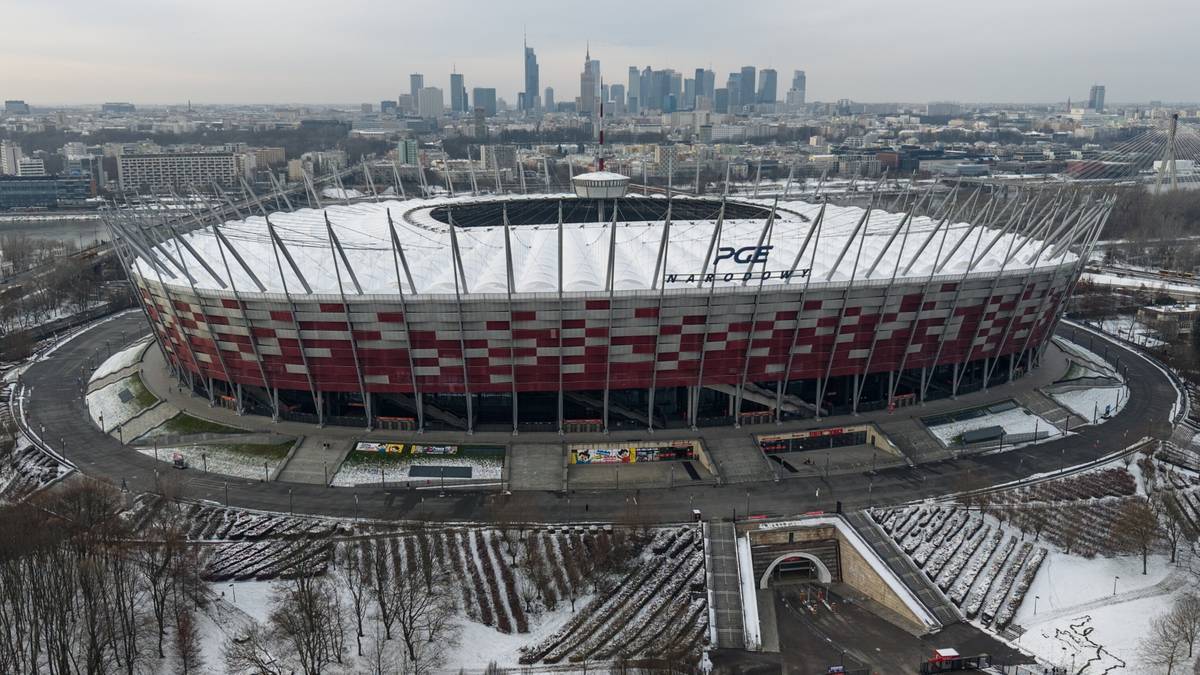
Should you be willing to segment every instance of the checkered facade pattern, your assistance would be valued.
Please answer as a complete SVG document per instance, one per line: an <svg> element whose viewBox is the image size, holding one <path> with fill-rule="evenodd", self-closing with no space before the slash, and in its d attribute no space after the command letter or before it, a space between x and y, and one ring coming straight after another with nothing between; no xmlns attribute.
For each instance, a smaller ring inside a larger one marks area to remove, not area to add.
<svg viewBox="0 0 1200 675"><path fill-rule="evenodd" d="M356 392L394 392L451 393L620 389L725 384L803 380L959 363L1035 349L1047 335L1076 270L1074 263L1006 274L936 277L895 284L747 286L608 293L518 295L408 296L308 296L199 291L135 276L150 322L174 365L216 380L286 390Z"/></svg>

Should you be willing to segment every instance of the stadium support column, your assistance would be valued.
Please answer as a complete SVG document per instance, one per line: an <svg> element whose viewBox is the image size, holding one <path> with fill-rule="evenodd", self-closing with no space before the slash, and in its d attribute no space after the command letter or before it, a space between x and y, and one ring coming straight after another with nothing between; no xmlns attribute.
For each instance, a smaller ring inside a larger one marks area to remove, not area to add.
<svg viewBox="0 0 1200 675"><path fill-rule="evenodd" d="M969 343L968 352L963 363L970 363L974 357L976 343L979 339L985 323L994 296L1006 269L1008 258L1017 239L1015 235L1010 237L1004 261L995 275L987 296L985 298L979 321ZM999 238L1008 233L1023 217L1032 202L1025 202L1013 215L1005 226L971 262L967 268L974 269L993 246ZM985 377L982 384L984 390L988 389L988 381L986 376L991 370L991 362L990 357L985 357L984 369ZM953 388L957 392L960 378L956 378ZM1001 303L997 302L997 312Z"/></svg>
<svg viewBox="0 0 1200 675"><path fill-rule="evenodd" d="M899 224L864 276L868 280L902 228L904 231L890 278L889 282L884 291L884 297L879 312L879 319L873 331L872 342L862 372L864 378L869 372L878 343L880 332L884 329L894 287L899 268L899 264L904 252L911 229L911 220L912 211L908 211L902 218ZM861 387L856 386L852 406L852 413L857 415L861 394ZM889 391L894 380L892 371L889 370Z"/></svg>
<svg viewBox="0 0 1200 675"><path fill-rule="evenodd" d="M695 196L700 196L702 192L701 179L701 164L697 153L697 156L695 166L695 190L694 192Z"/></svg>
<svg viewBox="0 0 1200 675"><path fill-rule="evenodd" d="M558 431L561 436L564 431L563 350L564 305L563 307L564 283L563 252L564 244L563 205L561 198L558 202L557 217L557 310L558 314L557 351L558 364L557 373L557 420Z"/></svg>
<svg viewBox="0 0 1200 675"><path fill-rule="evenodd" d="M1015 243L1016 237L1023 236L1019 232L1014 234L1014 241L1010 245L1010 250L1001 264L1003 269L1022 250L1043 227L1051 222L1058 212L1061 195L1061 190L1051 202L1047 203L1043 208L1035 214L1031 214L1031 222L1037 223L1027 228L1016 227L1025 233L1019 245ZM1034 268L1029 267L1023 277L1022 282L1014 297L1014 308L1010 314L990 362L985 370L984 377L985 382L990 381L995 366L999 361L1000 353L1008 339L1012 327L1017 317L1020 304L1031 279ZM1008 380L1011 381L1013 374L1013 359L1009 358Z"/></svg>
<svg viewBox="0 0 1200 675"><path fill-rule="evenodd" d="M707 338L711 319L711 309L712 299L715 292L716 272L719 261L713 260L713 272L710 277L709 289L706 295L704 328L699 346L699 359L695 389L690 403L689 416L689 421L691 428L696 429L700 394L703 382ZM720 244L725 214L725 202L723 199L718 217L709 246L709 254L706 258L704 264L706 269L712 252L718 250ZM703 284L704 272L703 269L700 283Z"/></svg>
<svg viewBox="0 0 1200 675"><path fill-rule="evenodd" d="M814 242L808 270L805 274L805 284L800 295L795 314L793 331L786 346L783 369L777 381L775 419L777 424L782 422L781 413L784 392L791 373L795 351L795 344L798 338L807 295L812 276L811 272L819 244L827 200L822 203L815 221L809 230L789 270L789 275L784 283L789 286L810 241ZM820 415L820 402L815 405L816 415Z"/></svg>
<svg viewBox="0 0 1200 675"><path fill-rule="evenodd" d="M823 404L834 361L835 361L842 328L851 294L857 274L857 269L866 237L868 223L874 204L875 198L873 198L855 229L851 234L837 259L827 275L825 281L830 281L837 269L847 250L857 234L859 241L851 272L850 278L844 291L837 321L834 325L829 355L824 372L823 378L818 381L816 401L818 408Z"/></svg>
<svg viewBox="0 0 1200 675"><path fill-rule="evenodd" d="M905 269L905 274L910 269L927 244L938 231L942 230L942 235L934 259L934 264L930 266L930 273L927 277L922 287L918 308L910 325L909 333L897 372L898 376L887 398L888 402L895 399L895 391L906 367L914 341L920 328L920 322L923 317L929 291L934 275L934 270L941 256L949 228L943 228L948 219L943 219L931 233ZM924 384L928 370L926 366L922 365L921 383L920 392L924 392L925 388ZM922 397L920 403L925 402Z"/></svg>
<svg viewBox="0 0 1200 675"><path fill-rule="evenodd" d="M401 176L397 162L394 159L391 164L393 171L393 176L395 181L397 194L403 199L407 200Z"/></svg>
<svg viewBox="0 0 1200 675"><path fill-rule="evenodd" d="M339 254L343 261L359 295L363 294L362 289L329 220L327 213L325 213L325 221L330 247L330 251L333 264L352 354L358 383L366 417L366 427L369 432L373 426L373 408L370 395L366 388L361 360L359 356L349 306L344 290L340 268L338 261Z"/></svg>
<svg viewBox="0 0 1200 675"><path fill-rule="evenodd" d="M668 196L668 206L651 286L651 290L658 289L658 294L656 314L655 346L652 356L650 387L648 393L648 406L647 415L649 432L653 432L655 395L657 382L659 338L662 330L662 315L665 286L664 276L668 258L672 215L672 200Z"/></svg>
<svg viewBox="0 0 1200 675"><path fill-rule="evenodd" d="M109 230L110 238L113 243L113 247L124 270L132 293L137 299L139 307L148 323L152 328L152 332L165 362L182 382L182 376L175 358L171 358L175 350L168 351L162 340L169 338L168 334L160 319L157 323L146 307L147 300L143 293L141 288L134 280L133 263L126 245L118 235L115 227L107 214L108 206L101 207L100 214L101 219ZM150 295L151 301L153 297L146 288L146 295ZM155 314L159 314L157 307Z"/></svg>
<svg viewBox="0 0 1200 675"><path fill-rule="evenodd" d="M472 192L472 196L478 196L479 193L477 180L474 168L474 164L470 157L469 150L468 153L468 166Z"/></svg>
<svg viewBox="0 0 1200 675"><path fill-rule="evenodd" d="M518 399L516 355L515 350L513 298L515 282L511 245L510 225L507 213L507 202L502 209L505 259L506 269L506 295L508 311L508 327L511 395L512 432L514 436L518 434Z"/></svg>
<svg viewBox="0 0 1200 675"><path fill-rule="evenodd" d="M930 366L936 369L948 334L952 323L955 319L963 288L971 271L969 264L958 279L948 315L946 317L939 335L938 343ZM967 364L956 360L954 364L954 372L952 378L951 398L957 398L957 385L960 378L960 372L966 368ZM956 245L939 264L935 264L935 274L943 268L946 263L954 254L958 246L957 242ZM968 238L980 226L974 221L968 231L958 243ZM971 256L973 260L983 236L981 232L976 238ZM922 383L921 399L925 398L927 392L929 381ZM962 327L960 323L959 333Z"/></svg>
<svg viewBox="0 0 1200 675"><path fill-rule="evenodd" d="M313 378L297 316L297 308L290 292L280 256L281 250L293 273L300 282L302 287L307 295L312 293L310 286L268 218L266 222L268 231L272 244L272 250L279 273L284 295L289 307L289 315L296 334L296 339L305 375L310 391L320 427L324 427L324 400L318 391Z"/></svg>
<svg viewBox="0 0 1200 675"><path fill-rule="evenodd" d="M1058 305L1053 313L1053 322L1046 334L1052 336L1062 318L1061 310L1061 304L1071 297L1085 266L1114 207L1116 198L1111 196L1103 207L1103 216L1098 216L1092 227L1091 231L1085 238L1083 249L1078 257L1073 276L1064 292L1060 297ZM1035 361L1039 363L1049 340L1043 340L1037 348L1037 353ZM1061 247L1061 256L1065 256L1071 242L1066 242Z"/></svg>
<svg viewBox="0 0 1200 675"><path fill-rule="evenodd" d="M615 267L617 216L617 210L615 202L610 225L610 235L608 257L606 268L606 289L608 296L606 339L606 356L605 379L603 394L603 430L606 435L609 431L609 404L612 361L612 336L615 293Z"/></svg>
<svg viewBox="0 0 1200 675"><path fill-rule="evenodd" d="M267 172L272 184L274 191L274 195L277 196L276 203L277 211L280 207L278 199L282 199L285 206L288 211L293 211L295 209L290 199L287 195L287 191L273 172Z"/></svg>
<svg viewBox="0 0 1200 675"><path fill-rule="evenodd" d="M452 212L448 210L448 227L451 245L452 273L455 283L455 300L458 319L460 355L462 367L465 400L467 415L467 433L472 435L474 422L472 394L469 379L469 372L465 342L465 323L463 315L462 295L469 293L466 282L458 245L456 231L453 221Z"/></svg>
<svg viewBox="0 0 1200 675"><path fill-rule="evenodd" d="M122 232L126 241L135 247L147 261L150 267L154 269L170 315L174 323L179 340L186 349L208 395L210 404L215 405L215 397L212 386L195 353L194 347L187 334L185 327L181 322L175 306L175 301L170 293L162 275L163 265L151 250L141 248L132 232L117 226ZM163 322L164 329L170 331ZM173 276L168 269L167 273ZM152 299L154 294L150 293Z"/></svg>
<svg viewBox="0 0 1200 675"><path fill-rule="evenodd" d="M414 349L410 327L411 317L407 309L405 295L401 275L401 265L411 291L415 293L416 289L390 213L390 209L386 209L388 224L392 248L392 253L400 305L403 316L403 326L410 377L418 423L418 433L424 433L423 395L419 390L413 354Z"/></svg>
<svg viewBox="0 0 1200 675"><path fill-rule="evenodd" d="M547 158L543 156L542 161L542 167L544 174L544 186L546 193L550 193L551 189L551 178L549 173L548 162Z"/></svg>
<svg viewBox="0 0 1200 675"><path fill-rule="evenodd" d="M762 289L765 282L766 272L764 262L764 270L760 273L759 282L755 291L751 315L747 333L746 344L740 378L735 392L734 405L735 428L740 427L741 412L744 392L748 376L750 361L753 349L754 337ZM775 197L771 212L758 239L756 250L763 250L764 243L769 244L773 231L773 225L775 220L779 198ZM755 262L751 262L747 273L752 275ZM749 283L744 274L743 286Z"/></svg>

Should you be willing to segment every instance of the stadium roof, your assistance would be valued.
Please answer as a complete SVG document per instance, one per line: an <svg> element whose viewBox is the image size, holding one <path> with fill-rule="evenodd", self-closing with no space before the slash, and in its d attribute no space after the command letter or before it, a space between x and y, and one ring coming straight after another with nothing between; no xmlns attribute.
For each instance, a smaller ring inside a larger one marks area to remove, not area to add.
<svg viewBox="0 0 1200 675"><path fill-rule="evenodd" d="M467 288L456 288L450 228L432 213L440 207L509 199L509 209L544 208L544 224L511 225L509 235L515 293L556 293L558 289L557 209L546 204L577 199L569 194L557 195L388 200L275 213L269 219L302 275L303 282L270 237L263 216L227 222L219 229L238 254L220 245L210 228L183 235L195 254L171 239L160 246L185 268L198 288L228 289L230 278L240 293L270 292L304 294L306 284L313 294L339 294L338 275L345 294L395 294L399 284L388 224L390 212L413 282L402 281L405 294L508 293L505 230L501 223L454 228ZM765 233L766 218L725 219L719 239L715 286L743 286L743 271L773 271L762 283L769 285L802 282L802 273L785 282L780 272L790 269L806 239L810 240L795 269L811 269L811 284L885 282L893 278L926 279L937 265L939 275L961 276L974 261L972 273L1016 272L1034 266L1055 266L1076 261L1075 254L994 229L959 223L937 229L937 221L921 216L898 228L904 214L875 210L858 236L850 239L864 213L863 208L828 205L817 237L808 238L822 205L798 201L781 202L772 229ZM663 286L653 276L677 275L667 289L697 288L698 282L689 276L714 269L709 252L717 219L672 219L666 265L657 265L664 226L663 220L624 222L618 213L612 279L615 292L644 291ZM563 292L607 291L611 221L564 224L562 252ZM190 282L160 254L166 284L187 286ZM136 264L138 273L150 281L159 277L142 250ZM326 215L345 258L338 254L326 228ZM741 200L771 210L770 200ZM706 200L717 212L720 201Z"/></svg>

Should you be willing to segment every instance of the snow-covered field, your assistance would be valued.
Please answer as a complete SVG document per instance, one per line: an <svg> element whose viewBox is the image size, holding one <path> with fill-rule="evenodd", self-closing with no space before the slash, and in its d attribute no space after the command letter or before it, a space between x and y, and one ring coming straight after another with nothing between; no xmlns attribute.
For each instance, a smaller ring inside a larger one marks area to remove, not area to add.
<svg viewBox="0 0 1200 675"><path fill-rule="evenodd" d="M87 394L86 399L88 410L94 422L99 426L103 420L103 429L107 431L124 424L143 411L159 403L157 399L146 390L139 377L135 374L91 392Z"/></svg>
<svg viewBox="0 0 1200 675"><path fill-rule="evenodd" d="M190 470L203 471L207 460L207 472L254 480L263 480L281 464L287 451L282 446L256 445L203 444L201 445L167 446L156 448L143 446L136 448L139 452L150 457L154 457L163 462L172 463L175 452L181 454L187 461Z"/></svg>
<svg viewBox="0 0 1200 675"><path fill-rule="evenodd" d="M1089 325L1097 326L1103 332L1114 335L1140 346L1152 348L1167 344L1157 337L1157 332L1141 323L1131 316L1124 316L1097 322L1088 320Z"/></svg>
<svg viewBox="0 0 1200 675"><path fill-rule="evenodd" d="M1095 421L1101 423L1105 421L1105 414L1115 415L1123 408L1127 401L1129 396L1128 388L1122 385L1114 387L1100 387L1059 392L1048 393L1055 401L1077 415L1091 422Z"/></svg>
<svg viewBox="0 0 1200 675"><path fill-rule="evenodd" d="M964 432L998 425L1004 429L1007 436L1019 434L1047 433L1043 440L1060 436L1064 433L1048 421L1024 408L1016 408L997 413L990 413L973 419L957 421L927 428L946 447L958 444L958 439Z"/></svg>
<svg viewBox="0 0 1200 675"><path fill-rule="evenodd" d="M1166 612L1175 596L1192 586L1191 574L1168 563L1165 555L1150 556L1148 575L1142 575L1140 556L1087 559L1055 552L1048 556L1029 591L1029 598L1038 597L1036 615L1033 602L1026 602L1017 613L1016 622L1026 629L1018 644L1046 662L1069 667L1074 656L1075 673L1090 675L1109 672L1108 668L1125 665L1114 670L1123 673L1151 673L1155 669L1140 662L1139 651L1154 618ZM1191 672L1186 667L1176 672Z"/></svg>
<svg viewBox="0 0 1200 675"><path fill-rule="evenodd" d="M93 374L90 381L95 381L134 365L139 362L145 349L149 344L150 338L146 337L107 358Z"/></svg>

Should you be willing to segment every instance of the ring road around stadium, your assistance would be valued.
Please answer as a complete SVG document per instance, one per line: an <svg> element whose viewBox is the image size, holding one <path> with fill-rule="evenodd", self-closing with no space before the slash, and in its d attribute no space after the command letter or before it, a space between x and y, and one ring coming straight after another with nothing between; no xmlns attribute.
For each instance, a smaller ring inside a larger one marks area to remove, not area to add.
<svg viewBox="0 0 1200 675"><path fill-rule="evenodd" d="M586 174L575 178L576 193L364 201L255 216L181 234L116 225L119 249L167 363L194 391L240 411L299 421L389 428L589 431L735 424L866 411L964 393L1020 376L1036 365L1111 204L1103 201L1067 209L1060 203L998 199L965 222L959 216L972 208L949 203L930 216L821 203L627 195L622 176Z"/></svg>

